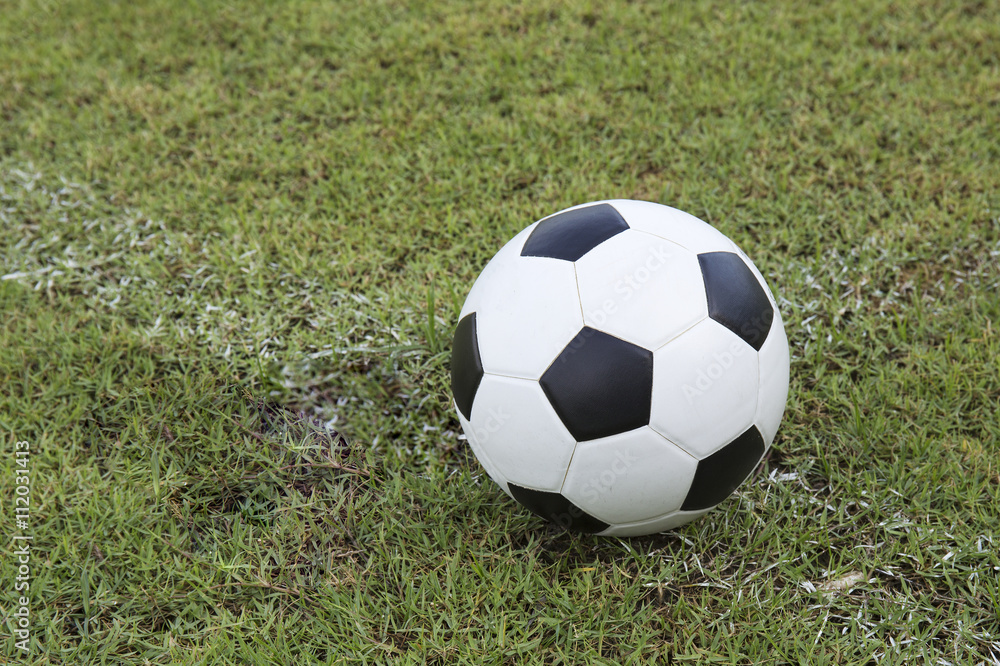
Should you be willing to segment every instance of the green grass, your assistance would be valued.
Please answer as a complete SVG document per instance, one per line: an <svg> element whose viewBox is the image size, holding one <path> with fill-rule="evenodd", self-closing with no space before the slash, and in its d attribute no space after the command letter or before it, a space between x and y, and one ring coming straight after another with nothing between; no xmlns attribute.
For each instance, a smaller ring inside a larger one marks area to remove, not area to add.
<svg viewBox="0 0 1000 666"><path fill-rule="evenodd" d="M32 640L29 656L13 647L14 557L0 558L5 658L33 663L399 663L996 664L1000 654L1000 8L989 2L656 3L458 2L117 3L5 2L0 31L0 410L4 536L13 535L14 441L31 443ZM624 540L562 534L519 508L489 481L460 438L447 387L450 332L472 280L502 243L534 219L575 203L610 197L649 199L690 211L717 226L752 256L778 295L793 354L789 404L770 459L734 496L701 520L665 535ZM352 447L330 437L325 423L344 433Z"/></svg>

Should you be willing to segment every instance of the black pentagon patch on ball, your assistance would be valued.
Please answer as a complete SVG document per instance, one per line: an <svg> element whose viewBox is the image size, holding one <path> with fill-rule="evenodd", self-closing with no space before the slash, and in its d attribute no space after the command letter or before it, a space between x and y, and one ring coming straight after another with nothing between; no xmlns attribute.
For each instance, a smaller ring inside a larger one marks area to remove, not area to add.
<svg viewBox="0 0 1000 666"><path fill-rule="evenodd" d="M651 351L592 328L586 326L566 347L540 378L539 382L561 420L577 441L591 440L632 430L648 424L651 407L653 356Z"/></svg>
<svg viewBox="0 0 1000 666"><path fill-rule="evenodd" d="M591 533L600 532L608 528L609 524L603 522L586 513L559 493L534 490L508 483L508 487L513 497L520 503L537 515L554 523L565 529Z"/></svg>
<svg viewBox="0 0 1000 666"><path fill-rule="evenodd" d="M730 329L758 351L766 340L774 315L773 308L763 288L751 270L737 254L730 252L711 252L698 255L706 289L709 316Z"/></svg>
<svg viewBox="0 0 1000 666"><path fill-rule="evenodd" d="M723 501L746 479L756 466L764 452L765 448L763 437L754 425L725 447L704 459L700 460L690 489L681 509L686 511L708 509Z"/></svg>
<svg viewBox="0 0 1000 666"><path fill-rule="evenodd" d="M576 261L599 244L620 233L629 229L628 224L617 210L609 204L594 205L558 213L539 222L526 241L521 252L521 256L547 257L569 261Z"/></svg>
<svg viewBox="0 0 1000 666"><path fill-rule="evenodd" d="M471 415L474 398L484 373L478 345L476 322L476 313L471 313L460 320L456 328L453 342L451 362L451 381L453 394L458 408L467 419L471 419Z"/></svg>

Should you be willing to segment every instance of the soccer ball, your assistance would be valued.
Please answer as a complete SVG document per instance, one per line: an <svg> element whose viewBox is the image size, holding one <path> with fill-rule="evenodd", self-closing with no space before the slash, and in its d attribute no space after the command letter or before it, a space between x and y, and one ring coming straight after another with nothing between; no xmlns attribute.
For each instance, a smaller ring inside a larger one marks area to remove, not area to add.
<svg viewBox="0 0 1000 666"><path fill-rule="evenodd" d="M454 336L451 377L455 406L466 438L485 471L510 496L535 513L566 528L605 535L630 536L660 532L696 519L730 495L753 471L772 442L782 417L788 391L789 349L775 301L758 269L729 238L694 216L663 205L631 200L612 200L575 206L533 223L507 243L486 266L466 299Z"/></svg>

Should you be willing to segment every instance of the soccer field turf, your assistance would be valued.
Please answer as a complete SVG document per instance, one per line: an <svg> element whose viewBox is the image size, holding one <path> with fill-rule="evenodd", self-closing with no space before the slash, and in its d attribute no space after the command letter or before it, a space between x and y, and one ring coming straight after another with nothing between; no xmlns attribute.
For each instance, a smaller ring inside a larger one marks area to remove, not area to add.
<svg viewBox="0 0 1000 666"><path fill-rule="evenodd" d="M39 0L3 3L0 39L0 396L3 656L23 663L802 664L999 664L1000 648L1000 5L991 2L737 3L432 2L126 3ZM767 460L735 494L703 518L660 536L619 540L560 532L513 502L486 476L461 437L449 387L450 338L469 287L490 257L522 227L565 206L606 198L645 199L684 209L716 226L748 252L776 294L792 352L790 401Z"/></svg>

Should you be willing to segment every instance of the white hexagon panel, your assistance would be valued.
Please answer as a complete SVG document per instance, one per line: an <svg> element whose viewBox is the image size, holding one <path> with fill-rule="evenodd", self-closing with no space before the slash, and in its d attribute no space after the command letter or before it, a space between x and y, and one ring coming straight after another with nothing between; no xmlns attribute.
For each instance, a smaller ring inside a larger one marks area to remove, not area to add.
<svg viewBox="0 0 1000 666"><path fill-rule="evenodd" d="M484 304L484 297L488 291L488 287L491 283L503 280L504 266L512 263L516 264L523 244L531 234L537 223L535 223L522 230L503 246L486 265L473 285L462 307L460 318L464 318L466 315L480 310Z"/></svg>
<svg viewBox="0 0 1000 666"><path fill-rule="evenodd" d="M667 240L630 229L604 242L576 262L577 279L585 324L653 350L708 316L701 274L696 256L687 250Z"/></svg>
<svg viewBox="0 0 1000 666"><path fill-rule="evenodd" d="M573 455L576 443L550 404L537 381L492 375L486 372L480 382L469 422L472 436L480 449L485 451L495 472L507 482L535 490L559 491Z"/></svg>
<svg viewBox="0 0 1000 666"><path fill-rule="evenodd" d="M462 317L471 312L477 312L477 330L482 365L486 372L536 380L560 351L579 331L583 324L573 263L520 256L515 245L509 245L501 250L476 282L462 311ZM489 303L489 308L479 307L483 303Z"/></svg>
<svg viewBox="0 0 1000 666"><path fill-rule="evenodd" d="M578 444L577 449L562 489L562 495L589 515L610 524L650 519L678 510L688 494L698 461L647 426L621 434Z"/></svg>
<svg viewBox="0 0 1000 666"><path fill-rule="evenodd" d="M731 441L753 423L756 410L759 380L757 352L725 327L710 318L700 323L674 340L654 352L654 367L650 423L651 427L698 458L710 455Z"/></svg>

